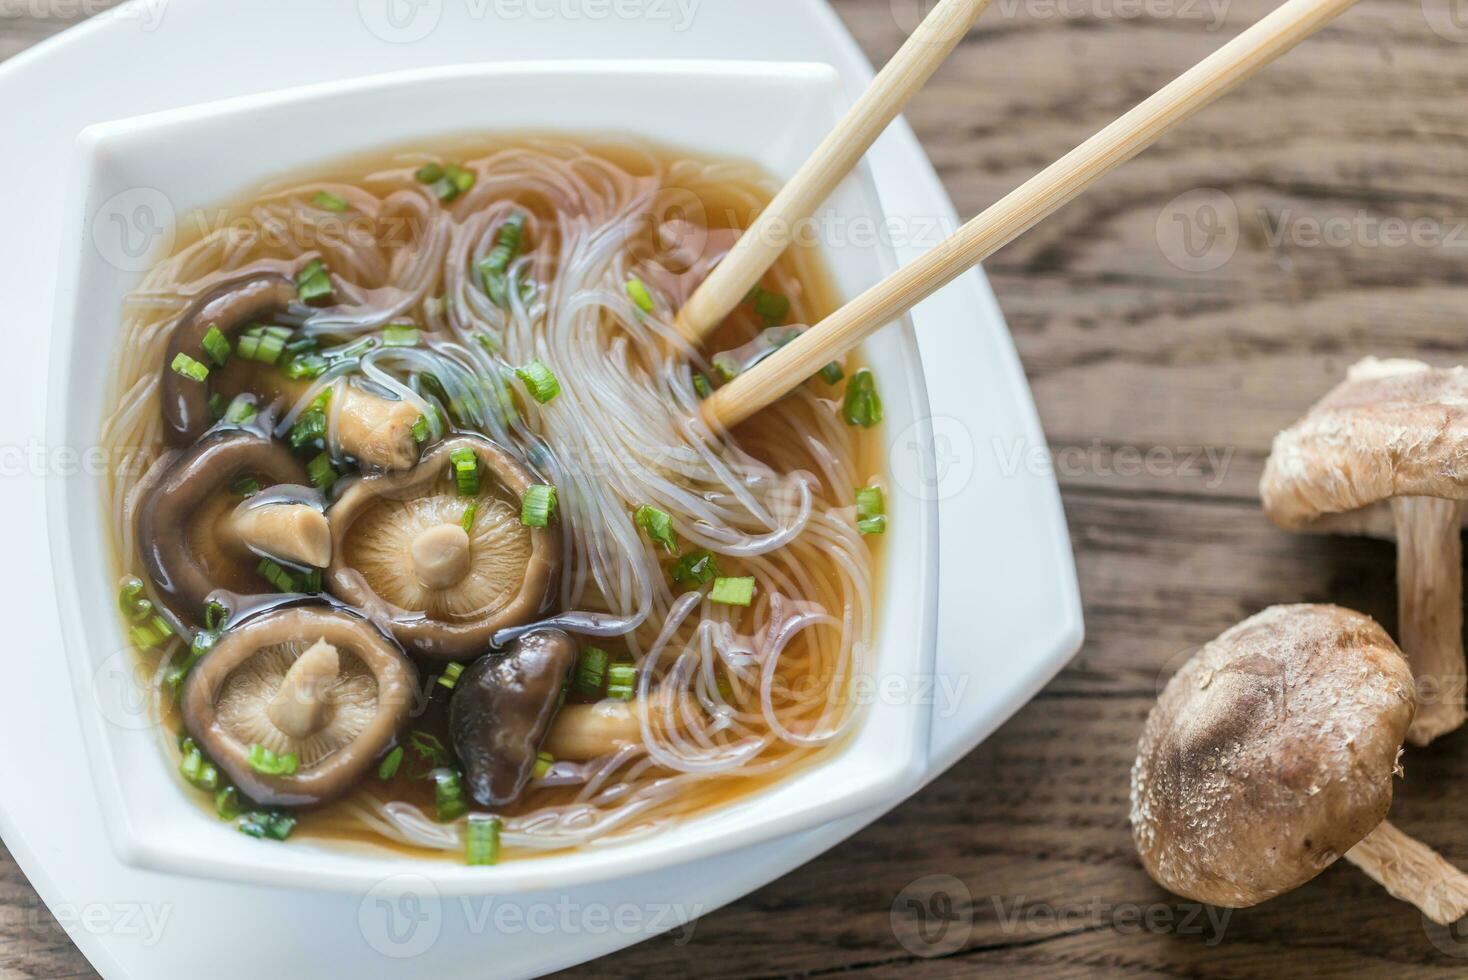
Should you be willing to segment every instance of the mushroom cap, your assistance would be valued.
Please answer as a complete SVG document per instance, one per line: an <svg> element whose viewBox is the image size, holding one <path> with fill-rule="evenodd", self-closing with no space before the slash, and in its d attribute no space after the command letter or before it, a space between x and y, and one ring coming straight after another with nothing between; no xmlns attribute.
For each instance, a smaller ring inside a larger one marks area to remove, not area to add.
<svg viewBox="0 0 1468 980"><path fill-rule="evenodd" d="M1468 500L1468 369L1433 369L1419 362L1369 358L1352 367L1346 379L1312 407L1304 418L1277 436L1261 482L1261 495L1266 513L1282 528L1303 529L1320 519L1359 510L1400 495Z"/></svg>
<svg viewBox="0 0 1468 980"><path fill-rule="evenodd" d="M250 429L224 430L206 437L179 457L150 490L139 512L137 530L144 567L153 582L181 618L199 624L209 594L220 588L245 594L260 593L262 584L256 572L259 559L245 548L229 548L219 532L241 501L226 489L239 476L254 476L264 486L308 483L307 471L283 445Z"/></svg>
<svg viewBox="0 0 1468 980"><path fill-rule="evenodd" d="M171 367L176 355L183 353L205 364L211 363L202 348L202 340L212 325L231 338L241 327L285 309L297 298L297 290L291 279L277 272L258 273L224 283L197 298L184 313L172 333L161 371L160 401L168 442L175 447L187 446L198 438L212 425L208 408L208 390L205 384L181 377Z"/></svg>
<svg viewBox="0 0 1468 980"><path fill-rule="evenodd" d="M1415 710L1415 686L1405 659L1385 631L1368 616L1335 606L1299 605L1272 607L1226 631L1195 654L1169 682L1147 720L1132 773L1131 818L1134 839L1145 868L1157 882L1179 895L1225 907L1247 907L1292 889L1313 878L1374 829L1388 814L1398 755Z"/></svg>
<svg viewBox="0 0 1468 980"><path fill-rule="evenodd" d="M188 732L247 797L266 805L301 806L323 803L344 794L394 742L411 717L416 687L416 670L396 646L368 622L350 614L317 607L269 612L230 629L190 674L182 692L181 711ZM336 681L319 691L327 703L322 729L301 739L281 730L271 709L293 664L322 641L335 648L339 668ZM275 776L258 773L248 764L251 747L258 744L278 754L296 754L299 767L295 775Z"/></svg>
<svg viewBox="0 0 1468 980"><path fill-rule="evenodd" d="M484 806L502 806L516 801L533 772L539 751L557 711L563 685L579 654L576 642L564 632L549 629L533 631L515 640L504 654L487 654L465 670L456 684L450 706L450 730L455 751L464 767L466 781L475 800Z"/></svg>
<svg viewBox="0 0 1468 980"><path fill-rule="evenodd" d="M510 454L485 438L465 435L442 442L409 472L366 477L354 483L328 512L332 533L332 562L325 577L329 590L342 600L383 617L400 643L421 654L442 660L467 660L488 649L497 630L531 623L548 608L557 587L561 557L560 536L555 527L529 528L520 523L520 503L527 489L540 481ZM460 448L472 449L480 461L480 494L474 498L458 496L449 455ZM469 549L467 566L455 555L445 555L442 548L450 534L440 529L459 526L472 499L478 506L467 536ZM452 586L440 588L445 567L463 570Z"/></svg>

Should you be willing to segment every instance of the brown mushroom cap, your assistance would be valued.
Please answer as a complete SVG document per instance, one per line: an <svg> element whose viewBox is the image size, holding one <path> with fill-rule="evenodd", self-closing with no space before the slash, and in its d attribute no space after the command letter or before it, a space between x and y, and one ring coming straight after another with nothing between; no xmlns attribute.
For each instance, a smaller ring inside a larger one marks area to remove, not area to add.
<svg viewBox="0 0 1468 980"><path fill-rule="evenodd" d="M1283 528L1303 529L1324 516L1357 511L1390 498L1408 496L1468 500L1468 368L1432 369L1421 362L1366 360L1353 367L1348 378L1319 401L1302 420L1277 436L1260 487L1266 513Z"/></svg>
<svg viewBox="0 0 1468 980"><path fill-rule="evenodd" d="M208 595L220 588L244 594L261 593L264 584L256 571L260 559L226 530L242 500L227 490L232 481L243 476L255 477L263 486L307 484L306 470L284 446L252 430L238 429L213 433L182 454L150 490L139 511L137 531L144 567L157 588L181 618L194 623L200 622Z"/></svg>
<svg viewBox="0 0 1468 980"><path fill-rule="evenodd" d="M384 619L400 643L428 657L450 660L470 659L488 649L497 630L531 623L548 608L556 589L561 558L559 534L555 527L529 528L519 523L523 493L540 481L511 455L482 436L458 436L438 445L410 472L366 477L353 484L327 513L333 534L332 563L325 578L331 593ZM480 462L480 496L473 498L458 496L449 455L461 447L473 450ZM456 533L472 499L477 510L468 534Z"/></svg>
<svg viewBox="0 0 1468 980"><path fill-rule="evenodd" d="M246 796L266 805L301 806L327 802L347 792L392 745L411 716L417 679L413 666L394 644L366 621L346 613L315 608L297 608L267 613L229 630L190 674L182 693L181 710L188 732ZM248 760L253 745L298 757L296 774L273 776L255 772Z"/></svg>
<svg viewBox="0 0 1468 980"><path fill-rule="evenodd" d="M207 365L212 363L201 342L211 326L216 326L229 339L242 327L286 309L298 296L293 281L280 273L268 272L225 283L199 297L184 313L172 334L162 366L160 399L166 434L170 444L176 447L186 446L198 439L211 425L206 384L184 378L171 369L171 365L178 354L183 353Z"/></svg>
<svg viewBox="0 0 1468 980"><path fill-rule="evenodd" d="M1164 887L1191 899L1227 907L1249 907L1311 880L1380 825L1390 806L1398 755L1415 709L1411 671L1388 635L1369 617L1335 606L1298 605L1271 608L1225 632L1198 652L1170 681L1146 723L1132 775L1131 816L1136 847L1149 874Z"/></svg>

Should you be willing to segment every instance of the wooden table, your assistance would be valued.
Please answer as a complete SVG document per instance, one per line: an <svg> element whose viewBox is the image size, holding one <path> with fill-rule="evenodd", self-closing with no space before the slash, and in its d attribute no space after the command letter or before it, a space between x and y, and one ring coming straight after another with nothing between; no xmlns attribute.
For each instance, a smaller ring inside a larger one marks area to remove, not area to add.
<svg viewBox="0 0 1468 980"><path fill-rule="evenodd" d="M1139 868L1128 830L1128 775L1139 730L1161 682L1192 647L1272 602L1335 601L1369 612L1395 629L1393 549L1373 542L1290 538L1262 518L1255 488L1271 439L1362 355L1416 356L1447 365L1464 358L1468 236L1468 29L1451 16L1450 0L1367 0L1358 9L997 257L987 266L1029 373L1059 470L1085 595L1088 639L1077 661L986 744L889 817L794 874L699 922L691 944L660 938L579 970L581 976L728 977L801 975L1026 976L1431 976L1468 970L1468 941L1424 929L1421 918L1343 862L1298 892L1219 922L1155 886ZM962 213L973 214L1264 13L1270 0L999 0L908 114ZM1408 755L1393 819L1461 865L1468 864L1468 733ZM0 977L91 976L91 970L0 850ZM909 883L937 872L957 877L971 895L943 943L927 948L910 928L895 936L890 910ZM874 62L890 57L922 0L836 0L837 8ZM0 57L67 25L65 21L9 16L0 4Z"/></svg>

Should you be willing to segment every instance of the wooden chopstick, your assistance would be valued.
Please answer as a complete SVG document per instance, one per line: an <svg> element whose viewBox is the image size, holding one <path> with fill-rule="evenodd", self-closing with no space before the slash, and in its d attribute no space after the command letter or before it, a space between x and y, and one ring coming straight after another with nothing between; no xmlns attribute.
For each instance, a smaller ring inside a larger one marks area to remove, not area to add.
<svg viewBox="0 0 1468 980"><path fill-rule="evenodd" d="M681 333L697 346L744 298L790 244L801 223L809 219L967 33L991 0L943 0L924 20L841 121L766 208L680 311L676 324Z"/></svg>
<svg viewBox="0 0 1468 980"><path fill-rule="evenodd" d="M871 333L895 319L1089 188L1093 183L1354 5L1357 0L1290 0L999 201L927 253L854 300L723 387L703 402L702 417L716 431L727 429L787 395L832 360L840 357Z"/></svg>

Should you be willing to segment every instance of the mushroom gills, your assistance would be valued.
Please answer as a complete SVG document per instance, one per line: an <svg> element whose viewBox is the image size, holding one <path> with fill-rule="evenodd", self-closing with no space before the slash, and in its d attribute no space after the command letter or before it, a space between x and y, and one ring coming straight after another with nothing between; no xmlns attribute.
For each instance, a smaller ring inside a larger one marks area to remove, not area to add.
<svg viewBox="0 0 1468 980"><path fill-rule="evenodd" d="M267 709L268 717L281 731L295 739L302 740L314 735L326 725L331 708L330 688L337 683L341 662L337 648L321 638L305 651L288 670L279 689Z"/></svg>
<svg viewBox="0 0 1468 980"><path fill-rule="evenodd" d="M289 501L266 501L246 500L233 511L228 522L228 530L246 549L256 554L300 566L324 568L330 564L332 550L331 533L328 520L320 510L308 503Z"/></svg>
<svg viewBox="0 0 1468 980"><path fill-rule="evenodd" d="M505 654L488 654L466 669L455 686L450 708L450 732L454 748L463 765L466 781L474 799L483 806L503 806L515 802L532 775L541 743L545 738L558 707L562 687L577 659L578 647L569 635L555 630L542 630L521 636Z"/></svg>

